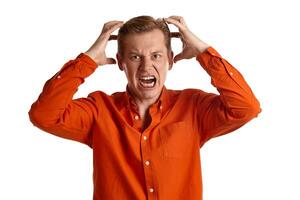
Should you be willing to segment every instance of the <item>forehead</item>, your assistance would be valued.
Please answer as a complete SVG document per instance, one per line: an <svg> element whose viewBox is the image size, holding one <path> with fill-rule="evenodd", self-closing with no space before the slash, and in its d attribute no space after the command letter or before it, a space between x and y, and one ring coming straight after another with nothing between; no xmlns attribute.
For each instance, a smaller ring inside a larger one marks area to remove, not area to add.
<svg viewBox="0 0 300 200"><path fill-rule="evenodd" d="M144 53L156 51L165 51L167 50L164 36L161 30L155 29L148 32L136 34L132 34L125 37L124 40L124 47L125 53L135 52L140 53Z"/></svg>

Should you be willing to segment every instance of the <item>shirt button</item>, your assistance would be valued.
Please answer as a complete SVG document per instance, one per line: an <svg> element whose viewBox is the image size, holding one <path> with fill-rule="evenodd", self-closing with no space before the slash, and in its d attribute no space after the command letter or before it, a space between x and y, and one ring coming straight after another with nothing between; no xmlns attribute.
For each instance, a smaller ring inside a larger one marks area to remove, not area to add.
<svg viewBox="0 0 300 200"><path fill-rule="evenodd" d="M137 116L136 114L134 117L135 120L138 120L139 118L138 114Z"/></svg>
<svg viewBox="0 0 300 200"><path fill-rule="evenodd" d="M147 140L147 136L143 136L143 139L146 140Z"/></svg>
<svg viewBox="0 0 300 200"><path fill-rule="evenodd" d="M162 104L159 108L161 111L163 108Z"/></svg>
<svg viewBox="0 0 300 200"><path fill-rule="evenodd" d="M148 166L151 164L149 163L151 162L147 161L144 163Z"/></svg>
<svg viewBox="0 0 300 200"><path fill-rule="evenodd" d="M58 74L57 79L60 79L62 77L59 75Z"/></svg>
<svg viewBox="0 0 300 200"><path fill-rule="evenodd" d="M233 76L233 73L232 72L228 73L232 76Z"/></svg>
<svg viewBox="0 0 300 200"><path fill-rule="evenodd" d="M155 189L151 188L149 190L151 193L155 191L153 190Z"/></svg>

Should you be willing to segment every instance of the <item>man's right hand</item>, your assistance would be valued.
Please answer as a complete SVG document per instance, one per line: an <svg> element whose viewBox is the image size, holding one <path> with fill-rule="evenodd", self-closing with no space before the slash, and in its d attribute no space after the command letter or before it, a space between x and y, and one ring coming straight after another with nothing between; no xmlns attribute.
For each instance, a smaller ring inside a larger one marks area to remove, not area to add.
<svg viewBox="0 0 300 200"><path fill-rule="evenodd" d="M100 35L94 43L85 53L87 55L93 59L98 65L115 64L116 62L116 60L112 58L107 58L105 51L107 44L108 41L111 40L116 40L117 38L117 36L110 35L115 31L115 30L121 27L124 23L123 21L110 21L106 23L105 23L102 29L102 31Z"/></svg>

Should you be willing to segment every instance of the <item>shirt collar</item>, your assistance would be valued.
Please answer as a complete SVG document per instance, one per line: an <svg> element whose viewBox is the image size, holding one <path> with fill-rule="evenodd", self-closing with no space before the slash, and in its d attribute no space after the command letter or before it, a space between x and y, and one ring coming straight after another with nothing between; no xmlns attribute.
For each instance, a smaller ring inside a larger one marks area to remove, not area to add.
<svg viewBox="0 0 300 200"><path fill-rule="evenodd" d="M166 108L169 104L169 100L167 88L164 85L161 92L161 93L158 99L152 106L157 106L158 109ZM126 91L124 95L125 97L124 102L124 106L135 110L138 111L138 108L132 96L129 91L128 84L126 87Z"/></svg>

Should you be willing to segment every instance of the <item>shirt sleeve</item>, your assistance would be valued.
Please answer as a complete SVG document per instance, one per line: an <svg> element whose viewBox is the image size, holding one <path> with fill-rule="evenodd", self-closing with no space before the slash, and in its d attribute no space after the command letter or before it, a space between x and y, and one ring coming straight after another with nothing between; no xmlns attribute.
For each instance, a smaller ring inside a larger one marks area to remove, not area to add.
<svg viewBox="0 0 300 200"><path fill-rule="evenodd" d="M209 47L203 52L199 54L196 58L201 65L210 76L212 85L218 89L219 95L208 93L199 93L196 102L196 115L198 130L200 134L200 146L210 139L230 132L240 127L258 115L261 111L260 105L252 91L239 71L236 69L216 51L213 47Z"/></svg>
<svg viewBox="0 0 300 200"><path fill-rule="evenodd" d="M94 120L95 115L97 115L98 111L95 103L95 99L91 94L87 98L71 99L78 89L79 85L83 83L85 78L94 72L98 65L87 55L81 52L74 60L71 60L64 64L60 71L45 83L43 90L36 101L32 105L29 111L29 117L32 123L39 128L45 131L60 137L77 141L91 146L91 139L90 130Z"/></svg>

